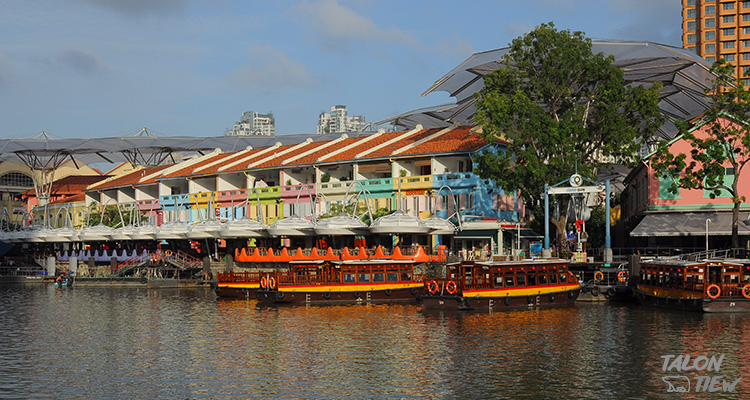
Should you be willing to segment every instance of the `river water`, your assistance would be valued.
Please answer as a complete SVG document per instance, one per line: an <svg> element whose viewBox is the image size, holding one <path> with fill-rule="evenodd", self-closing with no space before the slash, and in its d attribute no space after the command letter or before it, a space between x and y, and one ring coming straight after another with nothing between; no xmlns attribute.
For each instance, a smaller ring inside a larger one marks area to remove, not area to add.
<svg viewBox="0 0 750 400"><path fill-rule="evenodd" d="M0 398L35 399L244 399L267 398L296 399L654 399L750 399L750 315L709 315L642 308L631 304L581 303L561 309L483 313L452 313L422 312L418 306L372 305L316 307L258 307L255 301L218 301L209 289L169 289L78 287L58 289L45 283L20 285L0 285L0 341ZM718 371L679 370L682 366L703 368L710 357L721 358ZM689 363L674 362L665 357L691 355ZM670 382L675 391L690 385L690 393L670 392ZM736 386L723 388L721 380L732 383L740 379Z"/></svg>

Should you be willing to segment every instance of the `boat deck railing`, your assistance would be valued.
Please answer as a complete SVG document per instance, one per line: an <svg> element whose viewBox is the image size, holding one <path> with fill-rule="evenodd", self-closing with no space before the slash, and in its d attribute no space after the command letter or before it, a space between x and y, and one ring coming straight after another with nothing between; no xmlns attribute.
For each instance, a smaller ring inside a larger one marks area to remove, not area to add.
<svg viewBox="0 0 750 400"><path fill-rule="evenodd" d="M259 282L261 278L266 273L258 271L245 271L241 272L218 272L217 276L217 280L219 283L236 282Z"/></svg>

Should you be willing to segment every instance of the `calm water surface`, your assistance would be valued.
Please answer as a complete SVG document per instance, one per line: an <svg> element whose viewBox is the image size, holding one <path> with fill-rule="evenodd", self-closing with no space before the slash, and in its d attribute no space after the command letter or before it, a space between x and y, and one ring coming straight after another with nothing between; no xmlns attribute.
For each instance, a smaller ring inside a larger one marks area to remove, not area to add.
<svg viewBox="0 0 750 400"><path fill-rule="evenodd" d="M0 285L0 340L0 398L37 399L241 399L264 398L303 399L501 399L684 399L750 398L750 315L709 315L648 309L626 304L580 304L566 309L463 314L422 312L418 306L348 306L261 308L253 301L217 301L210 289L78 288L58 289L46 284ZM663 356L668 355L724 356L719 372L663 371ZM696 392L695 383L700 375L721 376L731 382L743 377L732 392ZM684 376L691 384L690 393L667 393L669 376Z"/></svg>

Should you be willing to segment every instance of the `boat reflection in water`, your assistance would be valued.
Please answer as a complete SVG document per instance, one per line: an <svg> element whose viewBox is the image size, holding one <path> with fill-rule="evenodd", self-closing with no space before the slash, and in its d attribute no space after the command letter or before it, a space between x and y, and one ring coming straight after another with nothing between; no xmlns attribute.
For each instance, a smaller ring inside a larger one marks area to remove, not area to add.
<svg viewBox="0 0 750 400"><path fill-rule="evenodd" d="M495 261L481 262L467 261L448 265L447 278L426 281L426 295L419 297L425 309L480 310L501 310L505 309L546 307L572 304L580 293L580 285L573 274L568 269L568 261L561 259L529 259L517 261Z"/></svg>
<svg viewBox="0 0 750 400"><path fill-rule="evenodd" d="M658 259L641 262L638 280L633 290L637 301L641 304L685 310L709 312L750 312L750 259L728 259L722 258L693 261L670 259Z"/></svg>

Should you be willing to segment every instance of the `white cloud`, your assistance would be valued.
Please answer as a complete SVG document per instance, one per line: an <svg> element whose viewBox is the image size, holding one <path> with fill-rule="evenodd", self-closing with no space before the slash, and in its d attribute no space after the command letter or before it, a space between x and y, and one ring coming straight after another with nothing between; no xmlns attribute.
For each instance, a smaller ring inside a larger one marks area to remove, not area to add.
<svg viewBox="0 0 750 400"><path fill-rule="evenodd" d="M352 40L363 42L381 42L394 43L409 46L419 45L419 40L407 32L397 28L381 29L371 18L357 14L354 10L341 5L335 0L322 0L314 2L303 1L296 8L304 20L303 24L314 29L333 41L341 40L346 41Z"/></svg>
<svg viewBox="0 0 750 400"><path fill-rule="evenodd" d="M284 87L308 86L316 83L318 79L310 74L304 64L290 59L284 54L268 45L252 47L249 51L253 61L247 65L232 72L231 80L247 88L263 91L269 91Z"/></svg>

